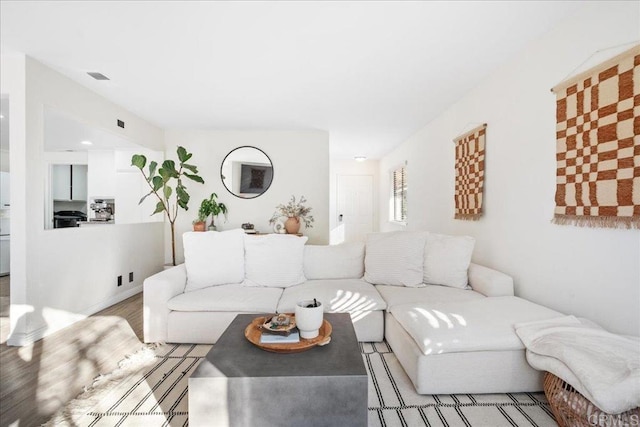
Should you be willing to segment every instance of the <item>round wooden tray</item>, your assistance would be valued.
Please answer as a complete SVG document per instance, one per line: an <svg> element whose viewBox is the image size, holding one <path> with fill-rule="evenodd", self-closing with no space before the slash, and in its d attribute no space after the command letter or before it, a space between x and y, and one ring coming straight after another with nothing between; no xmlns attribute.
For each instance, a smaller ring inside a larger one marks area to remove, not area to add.
<svg viewBox="0 0 640 427"><path fill-rule="evenodd" d="M265 344L261 343L260 339L262 331L261 328L265 321L265 316L256 318L245 328L245 337L253 344L266 351L278 353L296 353L305 351L316 346L322 346L328 344L331 339L332 326L327 320L323 320L323 323L319 330L319 334L316 338L310 339L300 338L299 343L287 343Z"/></svg>

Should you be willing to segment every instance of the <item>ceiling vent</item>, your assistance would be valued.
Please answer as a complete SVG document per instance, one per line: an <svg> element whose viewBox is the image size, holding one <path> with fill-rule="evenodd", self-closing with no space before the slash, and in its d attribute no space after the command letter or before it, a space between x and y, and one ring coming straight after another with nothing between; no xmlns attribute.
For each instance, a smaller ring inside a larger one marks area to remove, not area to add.
<svg viewBox="0 0 640 427"><path fill-rule="evenodd" d="M110 80L108 77L98 72L87 72L87 74L97 80Z"/></svg>

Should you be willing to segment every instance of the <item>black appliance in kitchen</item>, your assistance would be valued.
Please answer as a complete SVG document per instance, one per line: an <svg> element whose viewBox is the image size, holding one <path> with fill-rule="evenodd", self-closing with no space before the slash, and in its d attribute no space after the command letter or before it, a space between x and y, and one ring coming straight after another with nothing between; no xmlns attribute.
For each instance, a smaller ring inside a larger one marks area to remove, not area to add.
<svg viewBox="0 0 640 427"><path fill-rule="evenodd" d="M54 212L53 220L54 228L61 228L78 227L80 226L80 222L87 221L87 214L81 211L69 210L62 210Z"/></svg>

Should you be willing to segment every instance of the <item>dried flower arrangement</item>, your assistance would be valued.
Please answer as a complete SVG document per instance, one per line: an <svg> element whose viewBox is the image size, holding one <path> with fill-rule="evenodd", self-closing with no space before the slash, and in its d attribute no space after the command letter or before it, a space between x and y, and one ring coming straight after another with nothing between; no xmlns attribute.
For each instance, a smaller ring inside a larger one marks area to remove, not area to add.
<svg viewBox="0 0 640 427"><path fill-rule="evenodd" d="M279 218L285 217L292 218L297 218L303 221L306 228L313 228L314 217L310 214L312 208L304 206L307 201L303 195L296 203L296 197L292 196L290 200L286 205L282 204L278 205L269 222L272 226Z"/></svg>

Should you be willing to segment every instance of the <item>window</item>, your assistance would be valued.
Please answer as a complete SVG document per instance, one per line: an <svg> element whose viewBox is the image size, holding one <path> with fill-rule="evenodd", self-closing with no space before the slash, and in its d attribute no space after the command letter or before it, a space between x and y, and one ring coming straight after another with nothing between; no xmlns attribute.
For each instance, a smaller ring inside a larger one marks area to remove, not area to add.
<svg viewBox="0 0 640 427"><path fill-rule="evenodd" d="M392 209L391 220L398 222L406 222L407 216L407 185L406 166L403 166L396 169L392 172Z"/></svg>

